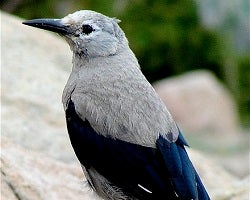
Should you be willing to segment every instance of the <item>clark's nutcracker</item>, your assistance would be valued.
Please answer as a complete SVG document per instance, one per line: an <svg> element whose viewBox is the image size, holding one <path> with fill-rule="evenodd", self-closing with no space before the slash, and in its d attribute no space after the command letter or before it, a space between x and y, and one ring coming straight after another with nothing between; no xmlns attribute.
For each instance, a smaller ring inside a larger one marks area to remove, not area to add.
<svg viewBox="0 0 250 200"><path fill-rule="evenodd" d="M82 10L69 15L61 19L36 19L27 21L23 24L59 33L68 43L73 53L73 68L63 93L62 99L66 115L66 119L69 136L76 155L82 165L83 170L89 184L98 195L104 199L113 200L121 200L125 199L132 200L170 200L174 199L189 200L207 200L209 197L184 148L187 144L168 110L153 88L141 72L137 59L129 47L127 39L118 24L119 20L105 16L94 11Z"/></svg>

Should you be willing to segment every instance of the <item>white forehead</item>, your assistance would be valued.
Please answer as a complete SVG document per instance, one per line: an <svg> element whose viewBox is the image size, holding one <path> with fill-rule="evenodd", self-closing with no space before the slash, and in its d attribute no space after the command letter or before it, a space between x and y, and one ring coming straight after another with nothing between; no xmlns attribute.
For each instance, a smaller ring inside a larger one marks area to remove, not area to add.
<svg viewBox="0 0 250 200"><path fill-rule="evenodd" d="M97 22L95 23L102 22L107 23L111 21L115 21L118 22L120 21L113 18L108 17L100 13L94 12L96 11L86 10L81 10L68 15L61 19L64 24L71 24L80 25L84 23L85 22Z"/></svg>

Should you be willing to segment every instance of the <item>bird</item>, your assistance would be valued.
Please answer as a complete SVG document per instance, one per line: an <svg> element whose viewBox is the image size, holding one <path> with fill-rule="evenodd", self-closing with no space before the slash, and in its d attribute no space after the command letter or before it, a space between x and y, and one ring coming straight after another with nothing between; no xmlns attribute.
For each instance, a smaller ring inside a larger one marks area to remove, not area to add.
<svg viewBox="0 0 250 200"><path fill-rule="evenodd" d="M22 24L55 32L65 39L73 53L73 65L72 70L63 92L62 101L65 113L67 128L70 140L75 153L81 165L89 186L97 195L106 200L209 200L209 196L185 149L188 145L172 116L159 96L143 74L137 59L130 47L124 32L119 25L120 20L91 10L79 10L60 19L43 18L27 20Z"/></svg>

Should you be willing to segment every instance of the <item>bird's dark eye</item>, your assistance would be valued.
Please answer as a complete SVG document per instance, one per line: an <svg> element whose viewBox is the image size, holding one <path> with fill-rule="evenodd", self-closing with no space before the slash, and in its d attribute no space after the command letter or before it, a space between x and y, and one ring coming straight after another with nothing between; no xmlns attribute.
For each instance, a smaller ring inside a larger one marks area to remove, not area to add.
<svg viewBox="0 0 250 200"><path fill-rule="evenodd" d="M85 34L89 34L95 30L89 25L82 25L82 32Z"/></svg>

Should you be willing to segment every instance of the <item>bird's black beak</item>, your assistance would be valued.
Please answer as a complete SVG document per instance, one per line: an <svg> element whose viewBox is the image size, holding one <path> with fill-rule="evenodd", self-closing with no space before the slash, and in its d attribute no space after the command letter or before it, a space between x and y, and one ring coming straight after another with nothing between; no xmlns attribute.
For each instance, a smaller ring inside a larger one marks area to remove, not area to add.
<svg viewBox="0 0 250 200"><path fill-rule="evenodd" d="M37 19L29 20L22 22L22 23L26 25L31 26L38 28L47 30L64 35L70 34L70 32L69 27L62 24L60 19L48 19L44 18L46 19Z"/></svg>

